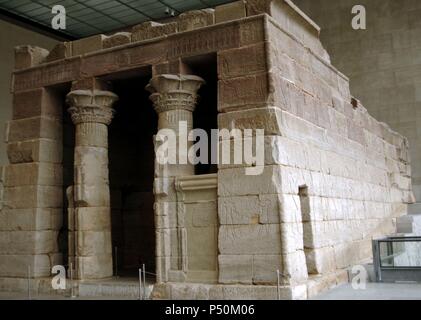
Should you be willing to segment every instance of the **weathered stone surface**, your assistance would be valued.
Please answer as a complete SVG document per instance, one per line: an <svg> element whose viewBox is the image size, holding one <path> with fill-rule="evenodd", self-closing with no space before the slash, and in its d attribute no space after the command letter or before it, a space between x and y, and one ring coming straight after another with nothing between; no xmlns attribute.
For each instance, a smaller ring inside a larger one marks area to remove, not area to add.
<svg viewBox="0 0 421 320"><path fill-rule="evenodd" d="M264 166L262 169L262 174L258 175L245 175L245 168L234 168L220 169L218 172L218 195L224 197L232 196L251 195L276 194L280 191L279 186L281 186L280 179L281 181L280 168L277 166Z"/></svg>
<svg viewBox="0 0 421 320"><path fill-rule="evenodd" d="M5 277L20 277L27 278L28 274L28 266L30 266L30 276L35 277L46 277L50 276L51 272L51 264L49 255L44 254L36 255L25 255L21 254L15 255L8 255L0 254L0 276Z"/></svg>
<svg viewBox="0 0 421 320"><path fill-rule="evenodd" d="M60 208L56 209L40 208L33 208L29 209L3 209L0 213L0 231L30 231L41 230L59 230L62 224L63 216L62 210Z"/></svg>
<svg viewBox="0 0 421 320"><path fill-rule="evenodd" d="M72 42L60 42L52 49L46 58L46 62L49 62L68 58L72 56Z"/></svg>
<svg viewBox="0 0 421 320"><path fill-rule="evenodd" d="M61 141L56 140L44 139L37 139L35 140L27 140L19 142L8 143L7 150L8 156L10 163L46 162L57 163L61 163L62 159L62 148Z"/></svg>
<svg viewBox="0 0 421 320"><path fill-rule="evenodd" d="M279 225L275 224L254 224L256 225L232 226L224 225L220 226L218 239L219 243L219 253L224 254L232 255L239 254L280 254L281 247L280 230Z"/></svg>
<svg viewBox="0 0 421 320"><path fill-rule="evenodd" d="M105 231L109 230L111 226L111 222L110 209L107 207L80 207L74 209L75 219L79 222L78 229L83 232L86 231Z"/></svg>
<svg viewBox="0 0 421 320"><path fill-rule="evenodd" d="M233 20L240 19L246 17L246 1L240 0L242 1L235 1L235 2L222 5L215 7L215 23L220 23Z"/></svg>
<svg viewBox="0 0 421 320"><path fill-rule="evenodd" d="M28 185L38 185L61 186L63 178L62 166L58 164L48 163L26 163L22 164L17 164L9 165L4 167L5 173L4 186L8 187Z"/></svg>
<svg viewBox="0 0 421 320"><path fill-rule="evenodd" d="M62 115L61 101L58 98L52 91L42 88L31 91L27 91L14 94L13 101L13 120L19 119L28 118L39 116L43 116L60 119Z"/></svg>
<svg viewBox="0 0 421 320"><path fill-rule="evenodd" d="M53 252L58 252L57 231L0 231L0 254L47 254Z"/></svg>
<svg viewBox="0 0 421 320"><path fill-rule="evenodd" d="M96 51L103 49L103 41L105 40L106 36L102 34L98 34L100 35L96 35L85 38L80 39L72 42L72 56L77 56Z"/></svg>
<svg viewBox="0 0 421 320"><path fill-rule="evenodd" d="M223 51L218 52L218 78L223 79L241 76L267 71L266 56L266 43L261 43L259 44Z"/></svg>
<svg viewBox="0 0 421 320"><path fill-rule="evenodd" d="M112 276L113 272L112 256L109 254L102 254L104 255L84 256L80 256L76 257L76 263L78 267L76 271L76 275L75 275L77 279L100 279L107 278Z"/></svg>
<svg viewBox="0 0 421 320"><path fill-rule="evenodd" d="M104 49L113 47L125 44L130 43L131 39L131 33L127 32L119 32L107 37L103 40L103 47Z"/></svg>
<svg viewBox="0 0 421 320"><path fill-rule="evenodd" d="M253 275L253 256L249 255L218 255L219 273L219 283L236 283L251 284Z"/></svg>
<svg viewBox="0 0 421 320"><path fill-rule="evenodd" d="M266 73L256 75L252 75L226 80L218 80L218 111L223 112L233 110L261 107L266 107L271 105L273 101L271 92L272 90L268 82L268 74Z"/></svg>
<svg viewBox="0 0 421 320"><path fill-rule="evenodd" d="M28 46L19 46L15 48L15 69L23 69L31 67L42 63L49 53L48 50L34 46Z"/></svg>
<svg viewBox="0 0 421 320"><path fill-rule="evenodd" d="M282 205L280 197L275 194L273 195L260 195L252 196L230 197L229 198L221 197L218 200L218 207L219 223L223 225L228 224L232 225L245 224L255 224L262 223L266 224L275 223L279 223L280 219Z"/></svg>
<svg viewBox="0 0 421 320"><path fill-rule="evenodd" d="M57 140L61 140L62 134L62 125L60 121L56 119L47 117L34 117L25 119L9 121L6 125L6 142L15 142L34 139L41 138Z"/></svg>
<svg viewBox="0 0 421 320"><path fill-rule="evenodd" d="M132 28L132 34L131 38L133 42L145 40L159 37L171 34L177 32L178 26L176 22L162 24L151 21L150 21L137 25Z"/></svg>
<svg viewBox="0 0 421 320"><path fill-rule="evenodd" d="M327 248L315 249L306 249L305 251L308 273L311 274L322 274L334 271L336 270L335 256L333 247L325 247Z"/></svg>
<svg viewBox="0 0 421 320"><path fill-rule="evenodd" d="M57 186L45 186L30 185L26 186L6 187L4 189L4 207L12 209L37 208L60 208L63 202L62 193L62 188ZM24 193L25 197L21 197Z"/></svg>
<svg viewBox="0 0 421 320"><path fill-rule="evenodd" d="M178 29L180 32L192 30L204 27L211 25L215 23L214 9L201 9L203 10L198 10L186 12L181 14L178 18Z"/></svg>
<svg viewBox="0 0 421 320"><path fill-rule="evenodd" d="M249 129L263 129L265 135L276 135L281 134L281 128L282 124L281 119L282 114L280 110L276 108L272 107L266 108L260 108L237 111L234 111L223 113L218 114L218 126L220 129L224 128L231 130L235 128L240 130Z"/></svg>
<svg viewBox="0 0 421 320"><path fill-rule="evenodd" d="M253 255L253 284L261 284L265 285L272 284L277 284L277 275L276 270L282 270L282 255Z"/></svg>
<svg viewBox="0 0 421 320"><path fill-rule="evenodd" d="M34 90L32 89L63 83L73 81L80 77L80 66L81 60L78 58L73 58L57 64L55 63L51 64L41 65L37 68L26 70L16 71L13 76L12 81L12 92L28 90Z"/></svg>
<svg viewBox="0 0 421 320"><path fill-rule="evenodd" d="M111 259L112 248L111 247L111 231L82 231L79 229L75 232L76 242L76 253L75 251L77 257L94 256L105 255L109 254ZM98 268L98 266L93 266L94 268Z"/></svg>

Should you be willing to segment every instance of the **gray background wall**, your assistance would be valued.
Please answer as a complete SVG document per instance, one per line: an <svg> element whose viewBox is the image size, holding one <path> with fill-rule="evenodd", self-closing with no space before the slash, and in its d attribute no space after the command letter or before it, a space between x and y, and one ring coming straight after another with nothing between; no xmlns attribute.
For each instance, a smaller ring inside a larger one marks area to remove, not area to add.
<svg viewBox="0 0 421 320"><path fill-rule="evenodd" d="M414 191L417 201L421 203L421 1L415 0L293 0L296 4L321 27L321 39L332 60L332 64L350 78L351 93L358 98L373 116L379 120L388 123L395 130L408 137L410 144ZM351 28L352 15L351 10L353 6L358 4L365 5L367 16L367 30L355 30ZM421 205L412 206L413 210L421 212Z"/></svg>
<svg viewBox="0 0 421 320"><path fill-rule="evenodd" d="M0 19L0 165L4 165L8 163L6 151L6 145L4 142L4 129L6 121L10 120L12 115L12 96L10 92L10 84L11 76L14 66L14 47L20 45L29 44L38 46L50 50L58 41L38 33L10 23Z"/></svg>

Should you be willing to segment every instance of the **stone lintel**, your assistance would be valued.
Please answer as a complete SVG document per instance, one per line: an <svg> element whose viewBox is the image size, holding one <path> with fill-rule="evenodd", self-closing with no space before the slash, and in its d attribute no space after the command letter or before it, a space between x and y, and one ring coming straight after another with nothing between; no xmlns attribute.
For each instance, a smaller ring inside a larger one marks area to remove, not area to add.
<svg viewBox="0 0 421 320"><path fill-rule="evenodd" d="M72 82L77 80L136 69L140 66L156 65L182 58L205 54L247 45L264 41L265 36L264 29L264 15L259 15L238 20L206 26L197 30L170 34L165 38L152 39L136 43L132 42L103 50L94 51L81 55L37 65L28 64L21 70L17 70L13 73L12 92L22 91L64 83Z"/></svg>

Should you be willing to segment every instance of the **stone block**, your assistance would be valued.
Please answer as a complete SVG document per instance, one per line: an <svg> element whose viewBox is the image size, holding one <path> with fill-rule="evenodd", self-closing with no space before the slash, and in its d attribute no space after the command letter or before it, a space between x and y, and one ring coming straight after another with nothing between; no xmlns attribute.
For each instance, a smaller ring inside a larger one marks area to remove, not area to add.
<svg viewBox="0 0 421 320"><path fill-rule="evenodd" d="M76 257L76 273L75 277L78 279L102 279L111 277L113 274L113 269L112 258L111 254L103 254L105 255L86 256L82 256Z"/></svg>
<svg viewBox="0 0 421 320"><path fill-rule="evenodd" d="M186 12L179 15L178 20L178 29L180 32L193 30L211 25L215 23L214 9L203 9L201 10L195 10Z"/></svg>
<svg viewBox="0 0 421 320"><path fill-rule="evenodd" d="M132 42L147 40L148 39L156 38L164 36L178 32L178 24L175 22L167 23L163 24L151 21L150 21L137 25L132 28Z"/></svg>
<svg viewBox="0 0 421 320"><path fill-rule="evenodd" d="M174 178L170 178L160 177L159 178L155 178L154 181L153 187L155 198L156 196L156 201L165 200L166 202L169 201L176 201L176 193L175 189Z"/></svg>
<svg viewBox="0 0 421 320"><path fill-rule="evenodd" d="M75 231L76 243L76 253L77 257L104 255L109 254L111 259L112 248L111 243L111 231Z"/></svg>
<svg viewBox="0 0 421 320"><path fill-rule="evenodd" d="M225 79L253 74L267 71L266 54L266 43L260 43L255 45L227 50L218 52L218 75L219 79Z"/></svg>
<svg viewBox="0 0 421 320"><path fill-rule="evenodd" d="M49 277L51 274L51 270L52 266L50 262L50 256L45 254L35 255L25 255L21 254L17 255L8 255L0 254L0 277L18 277L27 278L28 274L28 266L30 271L30 276L38 278L41 277Z"/></svg>
<svg viewBox="0 0 421 320"><path fill-rule="evenodd" d="M335 272L330 274L322 276L311 276L308 281L307 284L307 291L308 297L314 297L323 292L332 288L336 286L337 282L336 276Z"/></svg>
<svg viewBox="0 0 421 320"><path fill-rule="evenodd" d="M77 230L82 231L102 231L109 230L111 223L110 209L107 207L82 207L74 209L75 215L77 222Z"/></svg>
<svg viewBox="0 0 421 320"><path fill-rule="evenodd" d="M282 185L279 165L269 165L256 169L262 170L260 175L245 175L245 168L227 168L218 170L218 196L224 197L235 196L252 195L275 194L280 192L280 186Z"/></svg>
<svg viewBox="0 0 421 320"><path fill-rule="evenodd" d="M273 104L273 90L270 86L267 72L262 74L252 75L218 81L218 112L225 112L238 109L249 109L259 107L266 107Z"/></svg>
<svg viewBox="0 0 421 320"><path fill-rule="evenodd" d="M60 42L52 49L46 58L46 62L48 62L70 58L72 55L72 42Z"/></svg>
<svg viewBox="0 0 421 320"><path fill-rule="evenodd" d="M62 207L63 203L63 198L62 193L63 191L61 186L42 186L26 185L28 186L4 187L4 207L11 209L40 208L58 208ZM22 197L23 194L26 197Z"/></svg>
<svg viewBox="0 0 421 320"><path fill-rule="evenodd" d="M56 209L33 208L29 209L3 209L0 213L0 231L15 231L54 230L58 230L61 228L63 219L63 213L61 208Z"/></svg>
<svg viewBox="0 0 421 320"><path fill-rule="evenodd" d="M18 163L41 162L62 163L62 145L61 141L57 140L45 139L36 139L34 140L29 140L18 142L8 143L7 148L7 152L9 161L13 164Z"/></svg>
<svg viewBox="0 0 421 320"><path fill-rule="evenodd" d="M292 252L282 256L283 265L284 267L281 272L282 277L281 279L281 283L286 284L294 285L302 283L307 280L308 276L307 268L306 266L305 255L303 250L297 250L299 251Z"/></svg>
<svg viewBox="0 0 421 320"><path fill-rule="evenodd" d="M119 32L112 35L105 38L104 37L103 43L103 47L104 49L122 45L126 44L131 42L131 33L127 32Z"/></svg>
<svg viewBox="0 0 421 320"><path fill-rule="evenodd" d="M277 224L256 224L254 225L222 225L219 230L218 243L220 254L234 255L239 254L239 255L243 254L247 255L254 254L280 254L281 252L280 226Z"/></svg>
<svg viewBox="0 0 421 320"><path fill-rule="evenodd" d="M103 42L106 37L105 35L101 34L99 34L73 41L72 44L72 56L76 56L85 54L103 49Z"/></svg>
<svg viewBox="0 0 421 320"><path fill-rule="evenodd" d="M49 51L45 49L34 46L27 45L23 46L19 46L15 47L15 69L23 69L32 67L41 63L45 60L49 53Z"/></svg>
<svg viewBox="0 0 421 320"><path fill-rule="evenodd" d="M234 197L222 197L218 198L218 207L219 223L223 225L227 224L232 225L246 224L244 225L262 223L264 224L279 223L281 214L280 210L282 206L280 196L275 194L271 195L242 196Z"/></svg>
<svg viewBox="0 0 421 320"><path fill-rule="evenodd" d="M58 252L58 240L57 242L58 231L46 230L48 231L0 231L0 254L46 254L54 252Z"/></svg>
<svg viewBox="0 0 421 320"><path fill-rule="evenodd" d="M324 247L326 248L312 249L306 249L305 252L306 259L308 272L310 274L323 274L335 271L336 267L335 260L335 255L333 247Z"/></svg>
<svg viewBox="0 0 421 320"><path fill-rule="evenodd" d="M219 273L219 283L227 283L232 284L236 283L243 284L251 284L253 275L253 256L249 255L218 255Z"/></svg>
<svg viewBox="0 0 421 320"><path fill-rule="evenodd" d="M231 3L220 5L215 7L215 23L220 23L239 19L243 18L247 16L246 9L246 1L240 0L242 1L236 1Z"/></svg>
<svg viewBox="0 0 421 320"><path fill-rule="evenodd" d="M191 213L192 217L192 222L191 220L192 227L202 228L203 227L212 227L217 226L218 222L217 215L218 209L217 211L216 198L215 201L203 202L192 204L186 204L186 212L187 214Z"/></svg>
<svg viewBox="0 0 421 320"><path fill-rule="evenodd" d="M15 93L13 97L13 118L14 120L39 116L44 116L54 118L61 119L62 115L62 103L59 99L58 95L55 94L50 90L43 88L33 90Z"/></svg>
<svg viewBox="0 0 421 320"><path fill-rule="evenodd" d="M282 113L278 108L271 107L267 108L260 108L237 111L222 113L218 114L218 128L231 130L235 128L240 130L249 129L263 129L266 136L267 135L277 135L281 133L281 119Z"/></svg>
<svg viewBox="0 0 421 320"><path fill-rule="evenodd" d="M62 140L62 125L61 121L53 118L45 117L34 117L32 118L22 119L18 120L14 120L7 122L6 127L6 142L15 142L34 139L41 138L56 140Z"/></svg>
<svg viewBox="0 0 421 320"><path fill-rule="evenodd" d="M253 283L255 284L268 285L272 285L277 283L277 270L282 270L282 255L253 255Z"/></svg>
<svg viewBox="0 0 421 320"><path fill-rule="evenodd" d="M15 164L9 165L4 167L5 173L4 185L8 187L28 185L40 185L61 186L63 182L63 174L62 165L58 164L50 163L23 163L21 164Z"/></svg>
<svg viewBox="0 0 421 320"><path fill-rule="evenodd" d="M280 223L281 234L282 252L283 254L292 253L303 249L304 246L303 239L305 236L303 238L303 227L301 223Z"/></svg>
<svg viewBox="0 0 421 320"><path fill-rule="evenodd" d="M109 206L110 202L110 195L109 188L108 184L90 185L80 184L76 184L78 185L74 185L74 196L75 206L82 207L105 207Z"/></svg>
<svg viewBox="0 0 421 320"><path fill-rule="evenodd" d="M171 238L172 234L174 237L174 232L175 228L170 229L166 229L160 228L162 229L157 229L155 233L156 245L157 253L156 251L156 256L159 257L168 257L177 253L177 251L178 247L174 247L174 246L178 246L178 242L172 243Z"/></svg>

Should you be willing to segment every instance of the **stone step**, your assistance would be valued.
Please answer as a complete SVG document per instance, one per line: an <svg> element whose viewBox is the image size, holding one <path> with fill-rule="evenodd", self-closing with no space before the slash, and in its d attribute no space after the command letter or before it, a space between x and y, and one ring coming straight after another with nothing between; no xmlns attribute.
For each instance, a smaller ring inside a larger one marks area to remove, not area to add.
<svg viewBox="0 0 421 320"><path fill-rule="evenodd" d="M120 298L139 299L139 283L137 279L133 278L134 279L124 280L115 279L107 281L81 282L78 285L78 290L77 295L82 298L85 297L111 297ZM153 289L153 283L147 281L146 290L146 297L148 300L150 296ZM143 291L141 296L143 297Z"/></svg>

